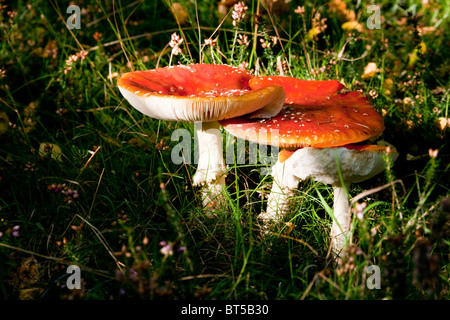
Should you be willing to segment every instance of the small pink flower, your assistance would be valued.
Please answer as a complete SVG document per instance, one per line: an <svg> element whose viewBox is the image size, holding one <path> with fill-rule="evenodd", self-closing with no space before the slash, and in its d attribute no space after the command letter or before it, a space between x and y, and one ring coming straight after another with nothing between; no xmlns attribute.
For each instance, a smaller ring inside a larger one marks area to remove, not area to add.
<svg viewBox="0 0 450 320"><path fill-rule="evenodd" d="M245 6L244 2L241 1L234 5L234 9L232 13L232 18L233 20L232 25L236 27L238 23L242 21L244 19L246 11L249 9L247 8L249 7Z"/></svg>
<svg viewBox="0 0 450 320"><path fill-rule="evenodd" d="M250 43L248 39L247 35L245 35L239 34L239 39L237 39L237 41L240 45L249 46Z"/></svg>
<svg viewBox="0 0 450 320"><path fill-rule="evenodd" d="M212 39L210 38L205 40L205 45L211 45L209 46L214 47L217 43L217 37L216 39Z"/></svg>
<svg viewBox="0 0 450 320"><path fill-rule="evenodd" d="M160 249L160 251L165 257L173 255L173 248L172 244L166 242L166 241L162 241L158 244L163 247Z"/></svg>
<svg viewBox="0 0 450 320"><path fill-rule="evenodd" d="M17 225L13 227L13 231L12 234L14 237L18 237L19 235L19 231L20 227L21 226Z"/></svg>
<svg viewBox="0 0 450 320"><path fill-rule="evenodd" d="M305 9L304 6L298 6L297 9L294 10L295 13L302 15L305 13Z"/></svg>
<svg viewBox="0 0 450 320"><path fill-rule="evenodd" d="M169 244L167 245L162 248L161 248L160 252L165 256L169 256L173 255L173 250L171 245Z"/></svg>
<svg viewBox="0 0 450 320"><path fill-rule="evenodd" d="M177 55L182 53L182 51L179 47L179 45L183 42L183 38L181 38L175 33L174 32L171 36L171 41L169 42L169 46L172 47L172 53L173 55Z"/></svg>

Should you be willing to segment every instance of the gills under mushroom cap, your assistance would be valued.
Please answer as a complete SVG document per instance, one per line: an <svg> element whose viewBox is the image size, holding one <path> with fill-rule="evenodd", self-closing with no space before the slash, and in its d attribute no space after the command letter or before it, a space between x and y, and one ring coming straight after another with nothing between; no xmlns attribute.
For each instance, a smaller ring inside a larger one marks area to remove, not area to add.
<svg viewBox="0 0 450 320"><path fill-rule="evenodd" d="M285 104L279 114L269 119L251 119L245 116L219 121L225 130L239 138L259 143L294 149L305 147L314 147L321 148L338 146L365 141L382 133L384 129L384 121L363 94L359 92L349 92L338 81L308 81L285 77L277 77L278 81L266 81L265 83L282 85L286 93ZM259 81L257 88L263 87ZM254 80L249 81L251 87Z"/></svg>
<svg viewBox="0 0 450 320"><path fill-rule="evenodd" d="M269 117L278 113L282 107L285 96L283 89L279 86L268 86L255 90L250 89L249 82L253 77L248 71L225 65L195 64L186 66L181 65L142 71L130 72L123 75L117 83L122 94L130 103L134 107L144 114L154 118L173 121L215 121L249 114L259 117Z"/></svg>

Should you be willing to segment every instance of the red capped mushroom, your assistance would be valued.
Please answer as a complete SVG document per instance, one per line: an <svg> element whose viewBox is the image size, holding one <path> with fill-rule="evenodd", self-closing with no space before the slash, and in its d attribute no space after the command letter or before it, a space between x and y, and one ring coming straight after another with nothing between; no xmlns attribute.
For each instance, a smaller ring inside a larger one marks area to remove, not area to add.
<svg viewBox="0 0 450 320"><path fill-rule="evenodd" d="M258 143L271 145L280 147L279 159L272 168L272 174L274 181L267 205L267 209L260 216L264 221L278 220L287 212L288 202L297 186L300 179L288 168L294 160L287 160L297 153L302 154L303 150L323 150L323 154L339 147L362 142L380 135L384 129L384 120L376 111L362 93L356 92L350 92L337 81L309 81L279 76L254 78L250 80L250 87L261 88L268 84L282 85L286 93L285 104L279 114L269 119L250 119L246 116L220 121L224 129L237 137ZM336 162L326 162L332 168L337 168ZM358 152L369 157L367 150ZM297 164L298 168L302 167L301 160ZM338 210L338 215L343 210ZM376 168L380 168L378 162ZM315 89L320 86L320 90Z"/></svg>
<svg viewBox="0 0 450 320"><path fill-rule="evenodd" d="M295 91L295 95L289 90L292 86L285 89L286 95L285 104L280 112L276 116L266 119L254 119L244 116L220 121L221 125L228 131L237 137L246 139L253 142L275 145L282 148L295 149L308 146L319 147L329 147L360 142L381 134L384 129L384 121L363 94L359 92L350 92L338 85L336 81L331 81L330 88L325 87L324 81L319 81L323 90L318 92L314 99L310 99L307 94L301 94ZM306 81L293 78L286 77L285 82ZM305 90L309 90L313 85L309 83ZM285 84L278 80L277 85L282 84L284 89ZM313 83L317 81L308 81Z"/></svg>
<svg viewBox="0 0 450 320"><path fill-rule="evenodd" d="M193 179L195 185L206 185L203 204L206 205L221 192L225 183L225 176L226 170L223 158L222 143L222 138L217 121L249 114L253 117L269 117L279 113L286 95L280 86L269 86L253 91L249 86L249 81L253 76L248 72L241 69L223 65L196 64L186 66L181 65L161 68L151 70L126 73L118 81L118 86L122 94L132 106L144 114L153 118L172 121L196 122L196 129L199 146L199 162Z"/></svg>
<svg viewBox="0 0 450 320"><path fill-rule="evenodd" d="M276 146L282 149L280 156L284 156L288 150L294 150L305 147L326 148L361 142L380 135L384 129L384 123L382 118L374 109L363 95L358 92L350 92L342 93L336 92L332 94L315 98L314 104L285 104L279 114L269 119L250 119L246 116L219 121L225 130L239 138L262 144L266 144ZM285 181L281 176L283 171L281 163L272 167L272 174L274 178L274 189L281 188L278 192L284 192L286 197L277 197L275 192L270 195L267 211L262 217L266 219L275 219L276 215L283 214L287 209L286 205L288 197L298 184L294 181Z"/></svg>

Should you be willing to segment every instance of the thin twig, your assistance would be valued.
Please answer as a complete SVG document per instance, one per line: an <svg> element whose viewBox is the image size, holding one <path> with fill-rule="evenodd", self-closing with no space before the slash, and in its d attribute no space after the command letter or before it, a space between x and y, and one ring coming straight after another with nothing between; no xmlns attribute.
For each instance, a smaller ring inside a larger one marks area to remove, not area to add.
<svg viewBox="0 0 450 320"><path fill-rule="evenodd" d="M112 2L113 8L113 16L115 25L117 29L117 35L119 39L119 43L121 47L126 59L128 62L127 66L128 65L130 67L131 71L134 71L134 67L129 58L124 47L122 38L121 36L119 27L117 21L116 16L115 1Z"/></svg>
<svg viewBox="0 0 450 320"><path fill-rule="evenodd" d="M88 221L79 215L77 214L75 215L78 217L89 226L100 241L106 249L115 262L119 269L119 270L123 271L122 270L121 266L124 266L124 264L118 261L113 251L109 246L106 240L98 229L94 226Z"/></svg>
<svg viewBox="0 0 450 320"><path fill-rule="evenodd" d="M86 27L90 27L93 25L98 23L103 20L107 19L110 15L115 14L113 13L110 13L106 14L100 18L94 20L86 24ZM123 10L133 6L136 4L141 3L142 5L143 1L144 0L138 0L123 7L119 10L117 12L123 11ZM137 7L132 11L136 10Z"/></svg>
<svg viewBox="0 0 450 320"><path fill-rule="evenodd" d="M274 21L271 13L270 10L267 10L268 15L270 19L276 35L279 41L284 55L284 59L287 63L288 69L291 76L293 76L291 68L289 63L286 58L286 52L281 40L279 33ZM283 68L279 69L282 70L282 69Z"/></svg>
<svg viewBox="0 0 450 320"><path fill-rule="evenodd" d="M14 250L22 252L27 254L45 259L54 261L61 264L70 265L75 264L71 261L65 260L61 258L58 258L44 255L24 249L6 244L4 243L0 243L0 246L3 247ZM83 270L99 275L113 278L112 277L107 271L99 270L94 269L89 267L78 264L76 265L82 270Z"/></svg>
<svg viewBox="0 0 450 320"><path fill-rule="evenodd" d="M184 281L189 280L208 278L233 278L233 277L228 275L222 274L199 274L201 275L187 276L183 277L178 280Z"/></svg>
<svg viewBox="0 0 450 320"><path fill-rule="evenodd" d="M271 231L267 231L268 234L277 236L281 237L298 242L308 247L314 254L318 256L319 255L318 253L313 247L303 240L285 235L278 233L273 232ZM252 230L259 231L255 229L254 229Z"/></svg>
<svg viewBox="0 0 450 320"><path fill-rule="evenodd" d="M402 180L399 179L386 184L363 192L354 197L351 201L351 205L352 205L359 200L371 194L378 192L391 186L399 182L402 187L405 194L406 192L406 190Z"/></svg>
<svg viewBox="0 0 450 320"><path fill-rule="evenodd" d="M308 294L315 282L318 276L318 273L316 273L313 278L308 285L308 286L303 294L300 298L300 300L304 300L305 298Z"/></svg>
<svg viewBox="0 0 450 320"><path fill-rule="evenodd" d="M96 150L92 153L91 152L91 156L87 161L83 167L83 169L85 169L89 163L90 163L93 158L101 148L101 146L98 146ZM102 173L103 175L103 172ZM91 208L92 210L92 207Z"/></svg>
<svg viewBox="0 0 450 320"><path fill-rule="evenodd" d="M202 53L201 36L201 30L199 20L198 9L197 4L197 0L195 0L195 10L197 23L198 29L199 48L199 63L203 63L202 57Z"/></svg>

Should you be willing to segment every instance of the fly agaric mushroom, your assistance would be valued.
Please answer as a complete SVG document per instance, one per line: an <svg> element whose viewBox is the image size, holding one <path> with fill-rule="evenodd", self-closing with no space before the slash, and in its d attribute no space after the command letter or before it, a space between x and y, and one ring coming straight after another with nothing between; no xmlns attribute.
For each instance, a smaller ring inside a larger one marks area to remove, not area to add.
<svg viewBox="0 0 450 320"><path fill-rule="evenodd" d="M260 88L270 84L282 85L286 93L286 99L284 107L278 115L269 119L255 120L244 116L238 118L219 121L225 130L240 138L259 143L273 145L282 148L279 154L279 158L272 168L272 174L274 181L267 205L267 210L259 216L266 221L277 220L287 212L289 199L297 187L299 179L286 168L285 162L298 148L313 147L309 149L325 150L329 148L362 142L379 135L384 129L383 119L370 104L368 100L359 92L350 92L337 81L308 81L288 77L277 76L253 78L250 82L251 88ZM297 163L300 168L302 163Z"/></svg>
<svg viewBox="0 0 450 320"><path fill-rule="evenodd" d="M258 143L272 145L281 148L278 161L272 168L272 175L274 179L272 191L269 196L266 212L260 216L265 220L276 220L278 215L283 215L287 209L287 200L293 195L293 191L297 187L298 181L293 181L283 177L283 158L292 150L304 147L326 148L361 142L381 134L384 129L383 119L370 104L366 98L359 92L350 92L341 84L337 81L311 81L279 76L257 77L250 80L251 88L259 89L269 85L281 85L286 93L285 104L279 114L269 119L251 119L245 116L219 121L225 130L239 138Z"/></svg>
<svg viewBox="0 0 450 320"><path fill-rule="evenodd" d="M286 95L280 86L269 86L256 90L251 90L248 83L253 76L248 72L241 69L225 65L196 64L185 66L179 65L143 71L130 72L123 75L117 82L121 93L133 107L148 116L158 119L171 121L196 122L196 128L199 150L199 160L193 180L194 185L199 186L205 185L203 205L208 205L212 199L222 192L225 182L226 169L223 157L222 144L222 138L217 121L248 114L252 117L269 117L279 113Z"/></svg>

